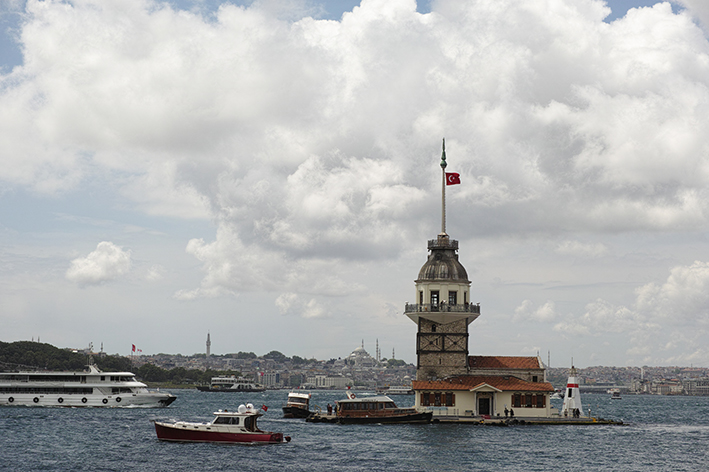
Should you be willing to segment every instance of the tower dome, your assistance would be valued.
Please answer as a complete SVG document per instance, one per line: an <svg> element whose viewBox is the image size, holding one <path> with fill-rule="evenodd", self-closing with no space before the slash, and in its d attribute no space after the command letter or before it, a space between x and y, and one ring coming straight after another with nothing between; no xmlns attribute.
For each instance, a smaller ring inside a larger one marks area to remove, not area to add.
<svg viewBox="0 0 709 472"><path fill-rule="evenodd" d="M438 281L459 282L469 284L467 273L465 269L458 259L458 255L456 252L458 248L458 241L449 239L448 235L440 234L436 240L430 240L427 245L430 252L427 260L424 264L419 272L417 283L425 281Z"/></svg>

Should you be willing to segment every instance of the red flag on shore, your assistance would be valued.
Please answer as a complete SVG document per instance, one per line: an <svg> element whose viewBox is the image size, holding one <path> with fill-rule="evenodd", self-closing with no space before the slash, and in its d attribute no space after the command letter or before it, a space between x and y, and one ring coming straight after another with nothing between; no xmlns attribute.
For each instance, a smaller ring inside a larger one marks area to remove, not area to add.
<svg viewBox="0 0 709 472"><path fill-rule="evenodd" d="M457 173L446 173L446 185L451 185L460 184L460 175Z"/></svg>
<svg viewBox="0 0 709 472"><path fill-rule="evenodd" d="M135 344L132 344L132 352L135 352L136 350L136 348Z"/></svg>

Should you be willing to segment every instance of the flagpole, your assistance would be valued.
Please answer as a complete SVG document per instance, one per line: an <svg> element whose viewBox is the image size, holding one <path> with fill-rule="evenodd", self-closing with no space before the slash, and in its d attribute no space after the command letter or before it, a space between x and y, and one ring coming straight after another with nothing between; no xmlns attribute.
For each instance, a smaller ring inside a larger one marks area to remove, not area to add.
<svg viewBox="0 0 709 472"><path fill-rule="evenodd" d="M446 234L446 216L445 197L446 179L445 170L447 166L446 160L445 147L445 138L443 138L442 149L442 154L441 161L440 165L442 169L442 211L441 232L442 236Z"/></svg>

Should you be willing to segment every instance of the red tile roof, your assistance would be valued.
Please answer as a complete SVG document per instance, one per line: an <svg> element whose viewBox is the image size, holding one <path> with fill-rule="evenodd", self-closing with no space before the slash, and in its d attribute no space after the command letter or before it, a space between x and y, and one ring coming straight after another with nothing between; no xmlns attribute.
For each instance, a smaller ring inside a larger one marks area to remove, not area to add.
<svg viewBox="0 0 709 472"><path fill-rule="evenodd" d="M503 391L553 392L554 389L550 382L530 382L511 376L468 376L466 375L449 378L444 380L430 381L417 380L412 382L412 388L417 391L424 390L471 390L486 384Z"/></svg>
<svg viewBox="0 0 709 472"><path fill-rule="evenodd" d="M502 356L468 356L468 364L471 369L539 369L543 368L540 363L537 357Z"/></svg>

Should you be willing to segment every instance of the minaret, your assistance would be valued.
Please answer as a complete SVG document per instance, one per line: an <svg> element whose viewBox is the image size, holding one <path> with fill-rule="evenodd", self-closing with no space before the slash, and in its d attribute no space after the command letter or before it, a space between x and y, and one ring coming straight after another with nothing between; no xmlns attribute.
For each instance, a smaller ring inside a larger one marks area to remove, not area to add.
<svg viewBox="0 0 709 472"><path fill-rule="evenodd" d="M211 345L210 334L208 331L208 334L206 344L206 357L209 358L211 354Z"/></svg>
<svg viewBox="0 0 709 472"><path fill-rule="evenodd" d="M441 232L436 239L428 241L429 256L415 280L416 286L415 304L406 304L405 314L418 325L417 342L417 380L434 380L459 375L465 375L468 371L468 326L480 315L480 306L470 303L470 283L465 269L458 259L458 241L452 240L446 232L446 215L445 202L446 174L445 170L447 166L444 139L440 166L442 170L442 209Z"/></svg>
<svg viewBox="0 0 709 472"><path fill-rule="evenodd" d="M561 414L568 418L575 417L574 413L576 409L581 416L583 412L580 396L579 386L577 376L577 372L574 366L572 365L568 380Z"/></svg>

